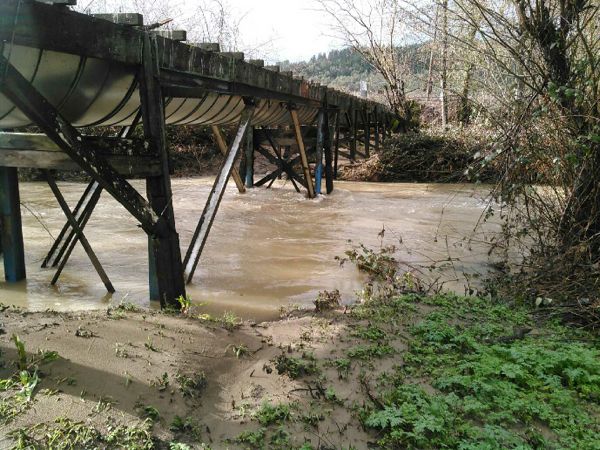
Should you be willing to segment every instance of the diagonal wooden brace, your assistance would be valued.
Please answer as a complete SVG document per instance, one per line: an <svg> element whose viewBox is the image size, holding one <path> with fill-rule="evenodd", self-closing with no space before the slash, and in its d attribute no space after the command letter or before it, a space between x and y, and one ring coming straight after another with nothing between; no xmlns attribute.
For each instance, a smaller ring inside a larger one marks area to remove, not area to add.
<svg viewBox="0 0 600 450"><path fill-rule="evenodd" d="M246 131L250 125L255 109L254 102L247 104L241 116L237 131L225 158L222 164L218 175L212 188L197 226L184 260L184 267L185 279L188 284L192 281L193 276L213 223L226 188L227 182L230 176Z"/></svg>
<svg viewBox="0 0 600 450"><path fill-rule="evenodd" d="M60 191L53 177L50 172L46 172L47 181L59 204L71 226L85 250L93 265L109 293L114 293L115 292L114 288L88 241ZM59 270L51 282L55 284L60 274Z"/></svg>
<svg viewBox="0 0 600 450"><path fill-rule="evenodd" d="M219 149L224 156L226 156L228 151L224 136L218 126L212 124L211 128ZM234 167L232 171L231 175L234 180L239 192L241 193L245 193L246 189L240 175L238 169Z"/></svg>
<svg viewBox="0 0 600 450"><path fill-rule="evenodd" d="M119 174L112 167L107 160L85 144L82 137L74 127L64 119L52 105L18 71L5 57L0 55L0 91L16 106L83 169L118 201L140 222L143 229L149 233L154 233L162 222L146 200Z"/></svg>
<svg viewBox="0 0 600 450"><path fill-rule="evenodd" d="M289 109L292 120L297 144L299 148L303 170L308 192L308 198L315 198L315 190L310 171L310 169L306 152L300 124L297 111L292 108Z"/></svg>
<svg viewBox="0 0 600 450"><path fill-rule="evenodd" d="M55 253L56 255L51 264L52 267L57 267L63 260L63 256L66 260L64 261L65 265L71 253L66 251L78 241L77 235L70 225L70 221L67 221L58 237L46 258L42 267L47 267ZM76 219L82 231L87 224L93 211L97 204L103 189L97 182L92 181L84 193L76 207L73 211L73 214Z"/></svg>

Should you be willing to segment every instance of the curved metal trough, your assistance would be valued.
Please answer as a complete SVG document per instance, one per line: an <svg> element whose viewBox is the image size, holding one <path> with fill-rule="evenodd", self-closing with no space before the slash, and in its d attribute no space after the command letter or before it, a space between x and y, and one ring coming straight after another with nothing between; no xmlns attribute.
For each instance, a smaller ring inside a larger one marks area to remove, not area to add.
<svg viewBox="0 0 600 450"><path fill-rule="evenodd" d="M104 189L129 211L149 237L150 296L165 305L178 305L177 298L185 294L184 280L191 280L230 176L234 179L240 192L253 185L254 151L263 154L278 169L256 183L256 187L272 181L285 172L298 192L303 185L310 199L321 193L321 178L325 176L327 193L331 193L340 141L340 128L349 137L350 159L354 159L358 140L362 140L367 157L374 130L375 148L392 115L386 106L279 72L278 68L265 68L261 62L244 62L242 54L216 52L214 45L187 45L144 26L138 14L90 16L76 13L64 6L74 0L0 0L0 232L6 279L13 282L26 278L21 225L17 167L41 168L68 221L43 263L59 267L51 283L55 283L77 241L81 243L109 292L114 289L82 231ZM225 158L183 260L175 224L170 179L170 160L165 125L209 125ZM92 179L77 206L71 211L54 180L52 170L84 170ZM276 144L278 136L269 129L287 125L293 134L292 143ZM315 132L310 145L315 155L313 180L303 131L312 127ZM118 137L94 136L94 127L121 127ZM146 196L142 196L128 181L128 177L146 178ZM234 126L229 146L219 125ZM235 162L243 146L244 171L237 172ZM33 125L42 132L33 134L14 131ZM143 137L133 137L133 125L143 124ZM274 155L255 141L256 136L266 140ZM293 146L295 154L281 150ZM300 162L303 174L294 170ZM260 127L260 133L254 133L254 126Z"/></svg>
<svg viewBox="0 0 600 450"><path fill-rule="evenodd" d="M135 68L110 61L16 45L5 45L4 56L60 113L67 120L76 127L123 126L131 125L140 108L139 85ZM177 98L169 97L165 99L165 122L170 125L232 125L238 122L244 107L243 97L210 92L206 92L201 98ZM258 126L273 126L290 124L289 113L282 103L269 99L260 99L251 124ZM32 125L31 120L0 93L0 129L13 129ZM301 123L311 123L317 113L317 108L300 106L298 112Z"/></svg>

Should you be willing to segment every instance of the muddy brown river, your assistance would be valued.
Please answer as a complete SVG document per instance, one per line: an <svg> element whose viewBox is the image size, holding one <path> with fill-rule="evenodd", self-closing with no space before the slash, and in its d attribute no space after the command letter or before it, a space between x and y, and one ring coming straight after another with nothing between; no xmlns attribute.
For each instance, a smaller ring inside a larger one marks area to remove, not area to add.
<svg viewBox="0 0 600 450"><path fill-rule="evenodd" d="M280 307L294 304L310 305L320 290L340 289L345 302L352 302L363 281L361 274L349 263L342 267L333 259L349 248L348 240L376 247L382 243L377 234L385 227L384 245L400 243L397 257L417 265L453 258L443 275L447 288L464 293L464 280L461 273L484 273L487 266L486 248L464 241L463 236L473 237L473 229L485 206L485 187L469 185L401 184L338 182L334 194L309 201L282 180L270 189L258 188L239 195L233 184L229 186L188 293L195 303L203 303L206 310L212 313L231 311L243 317L262 320L277 316ZM104 193L84 232L116 288L116 293L109 297L83 250L78 244L56 287L49 286L54 270L40 268L41 262L66 220L46 183L28 182L20 185L28 277L26 282L15 284L0 283L0 302L35 309L75 310L101 308L124 299L148 307L146 237L137 224L117 202ZM176 215L182 246L189 243L212 183L212 178L174 179L173 184ZM85 186L77 183L59 183L72 208ZM143 192L143 183L135 182L135 186ZM0 264L0 277L3 281L3 269Z"/></svg>

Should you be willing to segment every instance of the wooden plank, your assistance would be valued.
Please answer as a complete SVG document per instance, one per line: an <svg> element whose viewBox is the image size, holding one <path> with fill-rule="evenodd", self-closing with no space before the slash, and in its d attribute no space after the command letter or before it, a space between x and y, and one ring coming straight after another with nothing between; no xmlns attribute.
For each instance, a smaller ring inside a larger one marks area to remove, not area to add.
<svg viewBox="0 0 600 450"><path fill-rule="evenodd" d="M301 160L307 189L309 198L315 198L315 194L314 187L311 175L303 139L299 120L297 112L295 109L290 108L290 113L292 120L297 143L301 157Z"/></svg>
<svg viewBox="0 0 600 450"><path fill-rule="evenodd" d="M17 169L12 168L0 167L0 240L1 244L0 248L4 255L4 261L5 277L6 281L12 283L20 281L26 278L26 273L22 227L18 183L18 176Z"/></svg>
<svg viewBox="0 0 600 450"><path fill-rule="evenodd" d="M228 148L225 142L225 139L221 131L218 126L212 124L211 128L219 149L223 156L227 156ZM232 177L240 193L246 193L246 188L237 168L234 167L232 170Z"/></svg>
<svg viewBox="0 0 600 450"><path fill-rule="evenodd" d="M215 218L229 178L244 138L249 127L255 110L254 104L247 104L241 116L239 124L234 138L229 148L227 155L222 164L217 177L214 183L195 231L184 260L185 272L185 279L187 283L191 282L209 233Z"/></svg>
<svg viewBox="0 0 600 450"><path fill-rule="evenodd" d="M151 33L155 34L164 38L182 42L187 40L187 30L152 30Z"/></svg>
<svg viewBox="0 0 600 450"><path fill-rule="evenodd" d="M0 148L0 166L19 168L32 168L58 170L73 171L78 171L83 170L67 153L61 150L9 150ZM154 157L132 156L107 156L106 160L113 170L121 176L129 178L138 178L150 176L155 176L160 174L160 162Z"/></svg>
<svg viewBox="0 0 600 450"><path fill-rule="evenodd" d="M133 26L140 26L144 25L144 19L142 14L136 13L114 13L112 14L100 13L98 14L92 14L93 17L104 20L117 24Z"/></svg>

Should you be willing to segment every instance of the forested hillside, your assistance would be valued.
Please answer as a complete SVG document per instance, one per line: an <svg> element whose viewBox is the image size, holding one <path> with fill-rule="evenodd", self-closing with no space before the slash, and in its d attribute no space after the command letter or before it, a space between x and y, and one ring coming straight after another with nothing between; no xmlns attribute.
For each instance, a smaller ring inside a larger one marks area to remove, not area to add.
<svg viewBox="0 0 600 450"><path fill-rule="evenodd" d="M367 81L370 93L382 92L386 83L383 78L358 52L350 48L345 48L338 50L333 50L328 53L321 53L314 56L308 61L296 62L283 61L279 63L281 70L290 70L297 74L311 80L325 84L329 86L351 92L358 92L360 87L360 81ZM407 90L412 90L421 87L419 81L425 78L427 71L427 57L425 47L421 45L415 45L407 47L398 48L398 60L403 61L408 77Z"/></svg>

